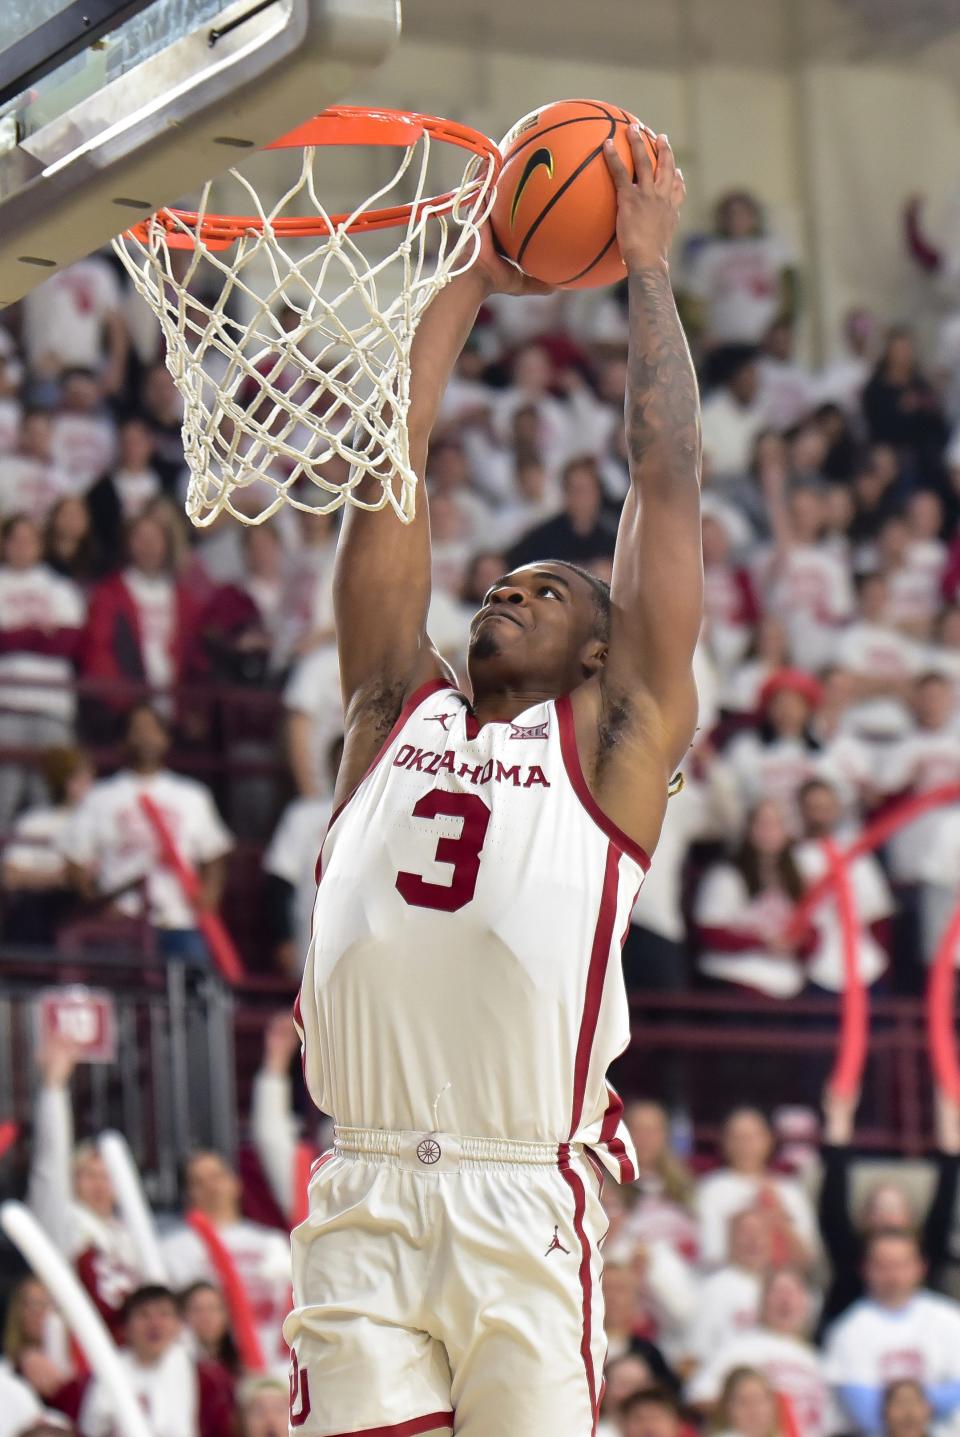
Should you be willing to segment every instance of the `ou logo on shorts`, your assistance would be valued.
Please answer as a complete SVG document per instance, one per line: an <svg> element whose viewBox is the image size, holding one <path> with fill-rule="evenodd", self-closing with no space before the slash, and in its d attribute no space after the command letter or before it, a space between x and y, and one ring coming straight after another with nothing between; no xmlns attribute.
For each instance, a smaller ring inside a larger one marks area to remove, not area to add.
<svg viewBox="0 0 960 1437"><path fill-rule="evenodd" d="M296 1352L291 1350L291 1368L289 1378L289 1411L291 1428L299 1428L305 1424L311 1412L308 1375L306 1370L300 1368Z"/></svg>
<svg viewBox="0 0 960 1437"><path fill-rule="evenodd" d="M421 1140L416 1149L416 1154L420 1162L426 1165L433 1165L438 1161L441 1155L440 1145L432 1137Z"/></svg>

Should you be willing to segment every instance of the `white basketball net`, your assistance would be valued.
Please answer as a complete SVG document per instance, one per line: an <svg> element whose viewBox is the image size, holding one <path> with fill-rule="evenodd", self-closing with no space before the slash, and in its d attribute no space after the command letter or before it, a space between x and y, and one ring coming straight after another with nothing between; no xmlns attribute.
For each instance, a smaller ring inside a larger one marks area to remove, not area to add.
<svg viewBox="0 0 960 1437"><path fill-rule="evenodd" d="M335 227L319 198L315 162L325 147L304 148L300 177L270 209L265 209L252 183L236 170L229 171L245 192L261 225L219 251L197 236L200 227L166 211L167 225L151 219L146 242L129 233L113 242L138 291L159 317L167 349L166 363L184 399L183 442L190 477L185 509L193 524L204 528L226 511L245 524L260 524L285 504L324 514L348 503L367 509L391 507L405 523L413 517L417 478L410 465L407 432L411 344L419 318L440 287L474 263L479 247L479 228L492 204L495 164L487 155L471 159L451 202L431 203L426 185L432 138L427 130L405 150L392 178ZM381 202L409 171L416 179L410 218L402 226L402 241L387 256L368 260L351 228L358 217ZM277 235L273 223L282 216L308 214L325 220L328 232L306 240ZM198 218L212 213L210 183L202 191ZM192 238L192 251L170 245L174 230Z"/></svg>

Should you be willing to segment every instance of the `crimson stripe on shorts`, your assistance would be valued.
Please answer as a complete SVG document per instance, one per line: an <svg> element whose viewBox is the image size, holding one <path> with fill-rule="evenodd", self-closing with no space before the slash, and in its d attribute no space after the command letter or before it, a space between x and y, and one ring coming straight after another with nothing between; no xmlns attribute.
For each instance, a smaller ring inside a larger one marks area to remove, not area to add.
<svg viewBox="0 0 960 1437"><path fill-rule="evenodd" d="M561 1144L558 1151L558 1166L564 1180L570 1188L574 1197L574 1230L580 1245L581 1259L579 1266L579 1279L581 1290L582 1332L580 1350L586 1376L592 1423L591 1428L591 1437L595 1437L599 1410L592 1353L592 1277L590 1244L584 1226L586 1195L584 1185L578 1173L569 1165L569 1145Z"/></svg>
<svg viewBox="0 0 960 1437"><path fill-rule="evenodd" d="M607 965L610 953L617 905L619 852L611 841L607 847L604 876L587 976L581 1022L576 1051L570 1133L571 1138L580 1124L592 1050L600 1009Z"/></svg>
<svg viewBox="0 0 960 1437"><path fill-rule="evenodd" d="M603 1120L599 1140L617 1160L619 1165L621 1183L629 1183L635 1181L636 1173L622 1141L616 1134L624 1110L622 1099L613 1087L606 1083L609 1101Z"/></svg>
<svg viewBox="0 0 960 1437"><path fill-rule="evenodd" d="M348 1433L330 1434L330 1437L413 1437L426 1432L439 1425L452 1427L454 1416L452 1411L438 1412L397 1424L354 1430Z"/></svg>

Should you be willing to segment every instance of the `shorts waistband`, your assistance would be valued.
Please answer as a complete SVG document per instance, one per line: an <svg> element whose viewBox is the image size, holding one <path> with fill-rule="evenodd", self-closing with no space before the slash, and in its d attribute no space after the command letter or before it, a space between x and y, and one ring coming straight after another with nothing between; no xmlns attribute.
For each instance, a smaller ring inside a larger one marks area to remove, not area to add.
<svg viewBox="0 0 960 1437"><path fill-rule="evenodd" d="M485 1164L557 1166L561 1145L565 1155L578 1156L583 1145L472 1137L439 1132L374 1130L336 1125L334 1129L334 1149L336 1153L365 1157L391 1159L415 1171L456 1171L467 1165Z"/></svg>

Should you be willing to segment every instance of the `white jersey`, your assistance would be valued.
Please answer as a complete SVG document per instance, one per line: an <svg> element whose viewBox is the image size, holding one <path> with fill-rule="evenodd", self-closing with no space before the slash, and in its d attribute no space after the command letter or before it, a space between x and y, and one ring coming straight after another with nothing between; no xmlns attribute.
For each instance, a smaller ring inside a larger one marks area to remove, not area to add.
<svg viewBox="0 0 960 1437"><path fill-rule="evenodd" d="M605 1080L606 1068L629 1042L628 1010L618 950L649 860L601 811L588 790L578 759L570 697L536 704L511 721L478 727L462 694L439 679L412 694L376 760L348 801L335 812L321 851L313 933L298 1008L308 1086L314 1102L343 1125L391 1130L441 1130L471 1136L588 1145L620 1181L635 1177L632 1144L620 1120L621 1102Z"/></svg>

